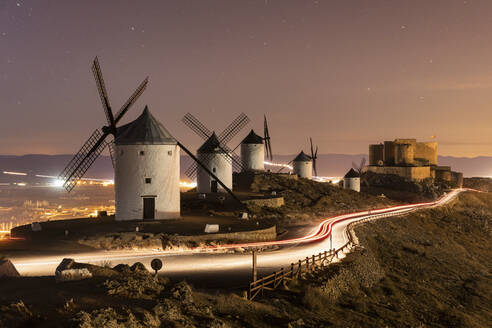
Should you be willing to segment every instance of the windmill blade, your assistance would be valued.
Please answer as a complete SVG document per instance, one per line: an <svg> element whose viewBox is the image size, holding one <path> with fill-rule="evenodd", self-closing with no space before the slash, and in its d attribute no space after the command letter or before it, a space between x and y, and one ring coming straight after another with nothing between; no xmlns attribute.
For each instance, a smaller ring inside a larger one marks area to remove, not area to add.
<svg viewBox="0 0 492 328"><path fill-rule="evenodd" d="M223 152L223 156L225 156L228 161L228 162L232 163L233 169L234 170L238 171L242 171L243 169L242 161L238 155L226 145L222 144L217 145Z"/></svg>
<svg viewBox="0 0 492 328"><path fill-rule="evenodd" d="M79 151L72 159L61 173L58 178L64 181L63 187L68 191L70 191L74 188L78 181L86 172L107 146L105 140L109 133L103 133L99 130L95 130Z"/></svg>
<svg viewBox="0 0 492 328"><path fill-rule="evenodd" d="M250 120L248 116L243 113L241 113L237 118L230 123L218 137L219 142L224 145L226 145L230 140L236 136L238 132L248 124Z"/></svg>
<svg viewBox="0 0 492 328"><path fill-rule="evenodd" d="M203 139L205 140L209 138L212 134L212 132L206 127L195 117L190 113L188 113L183 117L182 122L186 125L199 136Z"/></svg>
<svg viewBox="0 0 492 328"><path fill-rule="evenodd" d="M185 172L185 173L190 179L194 180L196 178L197 172L197 167L198 167L196 162L193 162L188 168Z"/></svg>
<svg viewBox="0 0 492 328"><path fill-rule="evenodd" d="M273 154L272 152L270 138L266 139L265 144L266 156L272 163L273 159Z"/></svg>
<svg viewBox="0 0 492 328"><path fill-rule="evenodd" d="M311 158L313 158L313 160L315 156L314 151L312 139L310 136L310 142Z"/></svg>
<svg viewBox="0 0 492 328"><path fill-rule="evenodd" d="M178 141L178 146L182 149L194 160L196 164L203 168L207 173L208 174L222 186L231 196L234 199L240 204L242 208L245 208L245 206L237 196L233 193L231 189L226 186L222 181L201 162L198 159L195 155L191 152L182 144Z"/></svg>
<svg viewBox="0 0 492 328"><path fill-rule="evenodd" d="M119 122L123 116L129 109L138 99L145 90L148 84L149 79L147 76L130 97L120 109L117 113L115 117L115 123Z"/></svg>
<svg viewBox="0 0 492 328"><path fill-rule="evenodd" d="M110 141L112 142L106 142L108 147L111 160L113 168L115 168L115 152L114 141Z"/></svg>
<svg viewBox="0 0 492 328"><path fill-rule="evenodd" d="M269 133L267 119L265 114L264 116L264 137L265 145L266 157L271 161L273 161L273 155L271 147L271 139Z"/></svg>
<svg viewBox="0 0 492 328"><path fill-rule="evenodd" d="M115 127L115 122L113 114L111 109L107 92L98 59L99 58L95 57L92 67L92 71L97 85L98 91L100 96L104 111L105 112L108 124L111 127Z"/></svg>
<svg viewBox="0 0 492 328"><path fill-rule="evenodd" d="M316 158L313 158L313 167L314 175L317 176L318 176L317 173L316 162Z"/></svg>
<svg viewBox="0 0 492 328"><path fill-rule="evenodd" d="M286 166L282 166L277 172L278 173L280 173L285 167ZM292 160L288 162L287 165L291 164L293 161L294 160Z"/></svg>

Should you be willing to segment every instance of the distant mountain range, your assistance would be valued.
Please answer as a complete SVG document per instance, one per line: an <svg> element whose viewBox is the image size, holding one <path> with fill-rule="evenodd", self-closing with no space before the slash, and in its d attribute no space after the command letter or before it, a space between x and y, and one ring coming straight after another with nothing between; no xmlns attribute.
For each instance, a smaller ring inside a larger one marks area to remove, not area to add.
<svg viewBox="0 0 492 328"><path fill-rule="evenodd" d="M7 155L0 155L0 183L21 181L30 183L37 182L45 182L50 178L38 176L57 176L71 159L73 155L25 155L21 156ZM439 156L439 164L444 165L451 166L453 170L463 172L465 176L469 177L474 176L492 176L492 157L481 157L469 158L446 156ZM342 176L351 168L352 162L359 164L362 158L367 158L367 155L326 154L318 155L318 174L321 176ZM101 156L88 171L86 177L104 179L113 179L113 170L110 158L107 156ZM187 156L182 156L181 163L181 170L182 178L186 177L184 173L193 160ZM289 163L294 157L294 155L280 155L274 157L274 162L279 163ZM9 172L24 173L28 175L21 175L3 174L4 171ZM274 171L279 169L275 167L267 167Z"/></svg>

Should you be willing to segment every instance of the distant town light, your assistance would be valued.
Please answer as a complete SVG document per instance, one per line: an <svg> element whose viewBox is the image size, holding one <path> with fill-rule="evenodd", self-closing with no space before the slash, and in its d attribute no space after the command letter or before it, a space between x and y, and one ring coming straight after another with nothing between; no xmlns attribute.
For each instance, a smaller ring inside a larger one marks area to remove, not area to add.
<svg viewBox="0 0 492 328"><path fill-rule="evenodd" d="M23 176L27 176L27 173L18 172L8 171L3 171L3 174L10 175L16 175Z"/></svg>

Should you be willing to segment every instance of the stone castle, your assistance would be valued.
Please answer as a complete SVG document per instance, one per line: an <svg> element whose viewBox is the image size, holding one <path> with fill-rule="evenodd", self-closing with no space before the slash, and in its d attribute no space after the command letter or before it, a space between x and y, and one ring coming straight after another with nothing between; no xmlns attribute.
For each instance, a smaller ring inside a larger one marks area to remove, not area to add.
<svg viewBox="0 0 492 328"><path fill-rule="evenodd" d="M416 139L396 139L393 141L384 141L384 143L369 145L369 164L364 170L379 174L391 174L400 176L409 181L421 181L427 179L449 182L461 187L463 180L463 173L451 171L451 166L438 166L437 146L437 142L417 142Z"/></svg>

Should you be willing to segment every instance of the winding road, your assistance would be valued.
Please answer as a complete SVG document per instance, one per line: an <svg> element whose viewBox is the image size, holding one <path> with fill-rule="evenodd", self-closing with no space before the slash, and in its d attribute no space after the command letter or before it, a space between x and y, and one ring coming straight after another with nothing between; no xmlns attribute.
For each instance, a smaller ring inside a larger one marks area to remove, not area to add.
<svg viewBox="0 0 492 328"><path fill-rule="evenodd" d="M261 247L275 247L275 249L259 254L257 260L259 277L315 254L334 248L339 248L347 243L345 231L349 223L365 219L375 219L406 214L417 210L445 205L452 200L460 193L470 189L455 189L446 194L437 201L397 206L387 208L364 211L341 215L325 219L311 232L302 237L275 241L232 244L191 249L180 251L96 251L88 253L69 254L54 256L11 258L11 260L21 274L27 276L54 275L55 269L62 259L68 257L80 262L99 264L110 262L114 265L121 263L132 264L136 262L142 262L150 271L150 261L155 258L160 258L163 262L165 267L159 273L176 279L184 279L197 283L206 282L207 287L229 287L243 285L248 282L251 275L252 258L249 252L233 252L238 249Z"/></svg>

